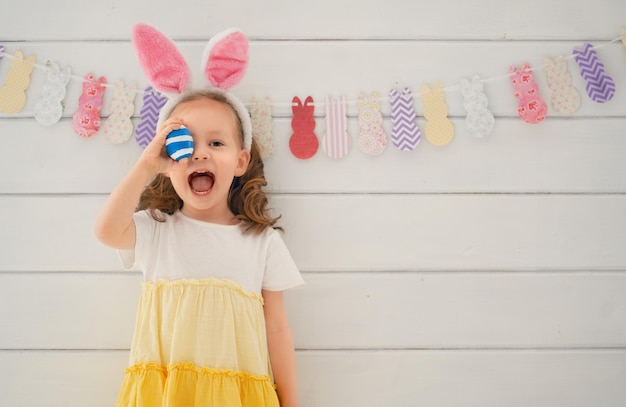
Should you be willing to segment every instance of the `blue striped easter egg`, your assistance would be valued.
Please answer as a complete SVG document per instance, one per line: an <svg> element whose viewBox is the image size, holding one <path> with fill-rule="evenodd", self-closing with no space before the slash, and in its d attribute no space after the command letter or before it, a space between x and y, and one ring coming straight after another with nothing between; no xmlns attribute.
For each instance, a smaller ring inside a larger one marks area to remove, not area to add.
<svg viewBox="0 0 626 407"><path fill-rule="evenodd" d="M182 159L191 157L193 152L193 139L190 131L184 126L179 127L181 128L171 131L166 137L166 149L169 156L173 159L177 161Z"/></svg>

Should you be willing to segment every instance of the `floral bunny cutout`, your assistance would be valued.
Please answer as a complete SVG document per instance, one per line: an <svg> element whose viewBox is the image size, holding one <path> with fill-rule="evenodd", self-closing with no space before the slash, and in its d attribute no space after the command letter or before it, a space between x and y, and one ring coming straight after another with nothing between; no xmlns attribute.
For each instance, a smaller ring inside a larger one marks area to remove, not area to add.
<svg viewBox="0 0 626 407"><path fill-rule="evenodd" d="M160 111L158 126L169 114L171 109L183 94L190 89L191 72L187 62L172 41L154 27L144 24L136 24L133 30L133 44L141 66L149 81L154 88L166 95L170 99ZM218 34L211 38L205 47L202 57L201 69L210 86L205 87L223 95L234 108L241 122L244 135L244 148L250 151L252 140L252 128L249 114L244 104L227 90L238 84L244 76L248 63L248 39L241 31L234 29L229 29Z"/></svg>
<svg viewBox="0 0 626 407"><path fill-rule="evenodd" d="M536 124L544 120L547 114L547 104L541 97L539 93L539 88L534 80L533 75L528 64L524 64L520 71L514 66L510 67L511 80L514 86L515 96L519 99L518 114L524 121L530 124Z"/></svg>
<svg viewBox="0 0 626 407"><path fill-rule="evenodd" d="M362 93L358 96L357 103L359 114L358 119L360 131L358 139L358 144L362 153L371 157L381 154L386 148L388 144L388 140L383 128L383 117L380 111L380 97L378 92L372 92L369 97Z"/></svg>
<svg viewBox="0 0 626 407"><path fill-rule="evenodd" d="M84 138L89 138L98 132L101 126L100 110L103 104L103 97L105 90L106 78L100 77L97 81L92 73L85 75L85 81L83 84L83 92L79 98L79 104L78 109L74 114L72 120L72 125L75 133Z"/></svg>

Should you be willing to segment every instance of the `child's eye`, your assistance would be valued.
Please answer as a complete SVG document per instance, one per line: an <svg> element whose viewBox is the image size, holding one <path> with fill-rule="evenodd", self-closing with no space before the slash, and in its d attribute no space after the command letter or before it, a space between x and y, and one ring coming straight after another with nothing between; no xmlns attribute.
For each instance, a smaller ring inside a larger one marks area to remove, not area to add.
<svg viewBox="0 0 626 407"><path fill-rule="evenodd" d="M214 147L219 147L224 145L221 141L215 140L210 142L209 141L209 146Z"/></svg>

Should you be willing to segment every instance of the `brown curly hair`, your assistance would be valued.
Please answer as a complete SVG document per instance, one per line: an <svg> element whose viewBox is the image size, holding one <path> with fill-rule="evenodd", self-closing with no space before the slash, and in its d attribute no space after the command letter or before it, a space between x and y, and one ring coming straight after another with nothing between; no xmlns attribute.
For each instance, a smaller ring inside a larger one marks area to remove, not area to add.
<svg viewBox="0 0 626 407"><path fill-rule="evenodd" d="M282 230L282 228L275 226L281 216L273 217L270 213L269 202L265 189L267 183L264 173L264 164L261 158L259 149L256 142L252 140L250 161L246 172L240 177L235 178L230 188L228 199L228 207L243 224L245 231L259 234L269 227ZM171 215L182 208L183 202L176 192L169 177L159 173L146 187L142 193L136 211L148 210L153 218L160 222L164 222L163 213ZM206 90L192 92L181 98L171 110L184 103L205 98L225 104L231 108L237 118L237 127L243 145L243 133L241 121L235 110L221 93ZM162 153L165 154L165 146Z"/></svg>

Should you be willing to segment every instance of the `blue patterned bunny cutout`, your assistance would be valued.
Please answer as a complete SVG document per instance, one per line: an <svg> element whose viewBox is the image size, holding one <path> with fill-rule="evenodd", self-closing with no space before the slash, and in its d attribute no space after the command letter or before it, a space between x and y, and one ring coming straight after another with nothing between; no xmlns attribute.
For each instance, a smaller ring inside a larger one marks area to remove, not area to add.
<svg viewBox="0 0 626 407"><path fill-rule="evenodd" d="M34 109L34 116L36 121L44 126L50 126L58 122L62 116L64 108L63 101L67 93L66 88L71 78L71 68L67 67L62 70L56 62L49 60L46 64L47 68L46 81L43 86L40 98L35 102Z"/></svg>
<svg viewBox="0 0 626 407"><path fill-rule="evenodd" d="M463 77L461 80L461 92L464 98L464 107L467 113L466 120L466 126L469 133L473 136L481 138L490 134L493 130L495 122L494 116L488 108L488 100L483 89L483 84L479 76L474 76L471 82Z"/></svg>

